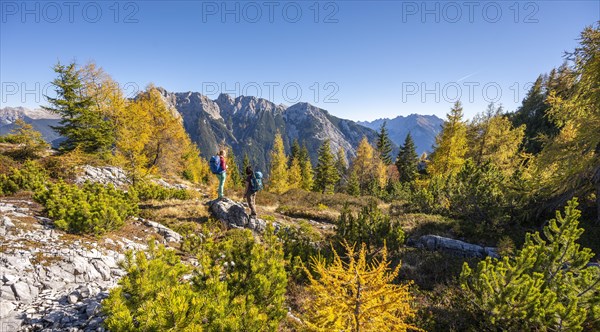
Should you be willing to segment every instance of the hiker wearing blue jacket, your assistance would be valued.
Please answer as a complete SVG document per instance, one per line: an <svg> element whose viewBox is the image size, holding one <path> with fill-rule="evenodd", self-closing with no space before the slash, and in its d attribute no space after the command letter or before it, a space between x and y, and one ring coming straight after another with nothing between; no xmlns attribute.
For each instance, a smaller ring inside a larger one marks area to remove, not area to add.
<svg viewBox="0 0 600 332"><path fill-rule="evenodd" d="M225 158L226 154L224 150L220 150L218 156L220 160L219 167L219 172L215 173L218 179L219 179L218 194L218 198L222 198L224 196L223 192L224 190L224 186L226 178L226 171L227 167Z"/></svg>

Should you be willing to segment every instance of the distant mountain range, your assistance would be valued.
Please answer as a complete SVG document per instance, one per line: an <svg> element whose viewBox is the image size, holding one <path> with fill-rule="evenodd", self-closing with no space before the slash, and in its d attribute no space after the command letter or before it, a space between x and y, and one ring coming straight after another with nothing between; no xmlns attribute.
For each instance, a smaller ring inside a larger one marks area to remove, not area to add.
<svg viewBox="0 0 600 332"><path fill-rule="evenodd" d="M57 147L62 138L49 126L58 126L60 117L57 114L51 113L41 109L35 109L33 110L22 107L6 107L0 109L0 135L8 134L14 127L14 122L18 119L22 119L27 123L31 124L33 128L41 133L46 141L50 143L53 147Z"/></svg>
<svg viewBox="0 0 600 332"><path fill-rule="evenodd" d="M322 109L307 103L298 103L291 106L278 105L268 100L249 96L232 97L222 93L217 99L213 100L197 92L175 93L160 89L164 100L180 118L184 127L205 158L215 153L223 145L231 146L240 164L245 153L258 169L267 170L269 162L269 152L272 148L274 135L278 130L283 137L285 149L289 153L292 143L295 139L307 147L312 161L316 164L318 150L325 138L330 140L334 152L343 147L349 159L355 155L355 150L362 137L366 137L371 143L375 143L380 125L386 120L391 140L395 143L394 150L397 151L397 145L403 144L406 134L410 131L413 136L419 153L430 150L443 121L435 116L412 115L405 117L398 117L391 120L381 119L370 122L356 122L336 117ZM57 116L41 110L31 110L21 107L7 107L0 110L0 136L11 131L17 118L22 118L42 134L46 140L56 146L61 137L49 127L59 125Z"/></svg>
<svg viewBox="0 0 600 332"><path fill-rule="evenodd" d="M376 138L376 132L353 121L334 117L325 110L306 103L298 103L291 106L277 105L265 99L248 96L233 97L222 93L215 101L197 92L173 93L161 90L166 101L180 113L186 130L192 139L198 146L205 157L215 153L223 145L231 146L240 163L246 153L252 164L261 169L266 170L269 163L269 153L273 145L273 139L277 131L281 133L287 153L295 139L306 146L314 164L317 160L317 151L325 139L330 139L333 151L337 151L340 147L344 149L348 157L354 156L356 147L364 135L373 143Z"/></svg>
<svg viewBox="0 0 600 332"><path fill-rule="evenodd" d="M430 153L433 149L435 142L435 138L440 131L444 120L434 115L426 115L412 114L407 116L401 116L391 119L379 119L372 121L357 122L359 124L377 131L379 131L381 126L385 121L390 138L395 144L399 146L403 145L406 137L409 132L415 142L417 153L421 154L424 152Z"/></svg>

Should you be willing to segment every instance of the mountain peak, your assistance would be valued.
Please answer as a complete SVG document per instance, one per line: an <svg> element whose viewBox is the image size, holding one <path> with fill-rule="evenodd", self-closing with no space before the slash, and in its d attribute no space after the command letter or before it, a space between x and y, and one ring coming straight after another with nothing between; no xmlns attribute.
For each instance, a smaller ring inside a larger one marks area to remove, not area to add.
<svg viewBox="0 0 600 332"><path fill-rule="evenodd" d="M417 153L430 152L435 141L435 138L440 131L443 120L434 115L423 115L414 113L406 116L398 116L392 119L386 118L378 119L371 121L364 121L358 122L359 124L377 131L385 121L386 125L391 140L399 146L403 144L407 134L410 133L413 138L417 149Z"/></svg>

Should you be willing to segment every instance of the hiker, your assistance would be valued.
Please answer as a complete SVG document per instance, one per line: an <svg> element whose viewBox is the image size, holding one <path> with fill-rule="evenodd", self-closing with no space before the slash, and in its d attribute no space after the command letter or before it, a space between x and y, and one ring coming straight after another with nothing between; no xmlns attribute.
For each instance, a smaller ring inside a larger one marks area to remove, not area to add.
<svg viewBox="0 0 600 332"><path fill-rule="evenodd" d="M216 167L217 169L212 171L216 175L219 180L218 193L218 198L222 198L224 195L223 193L224 189L224 185L226 178L226 173L227 167L225 158L226 154L224 150L220 150L218 154L215 159L219 159L218 165Z"/></svg>
<svg viewBox="0 0 600 332"><path fill-rule="evenodd" d="M244 196L246 199L248 204L251 211L250 217L256 217L257 213L256 214L255 200L256 194L258 190L254 188L253 183L254 173L251 166L247 166L245 171L246 175L246 188Z"/></svg>

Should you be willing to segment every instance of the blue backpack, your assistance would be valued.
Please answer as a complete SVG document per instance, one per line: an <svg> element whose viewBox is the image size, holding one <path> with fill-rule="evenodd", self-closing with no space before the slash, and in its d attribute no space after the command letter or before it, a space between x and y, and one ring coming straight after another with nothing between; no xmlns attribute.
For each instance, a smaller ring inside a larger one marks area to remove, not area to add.
<svg viewBox="0 0 600 332"><path fill-rule="evenodd" d="M257 192L263 189L263 182L262 180L263 176L261 172L260 171L255 171L251 180L251 188L250 188L253 193Z"/></svg>
<svg viewBox="0 0 600 332"><path fill-rule="evenodd" d="M211 172L214 174L218 174L222 173L221 166L220 156L212 156L210 159L209 163Z"/></svg>

